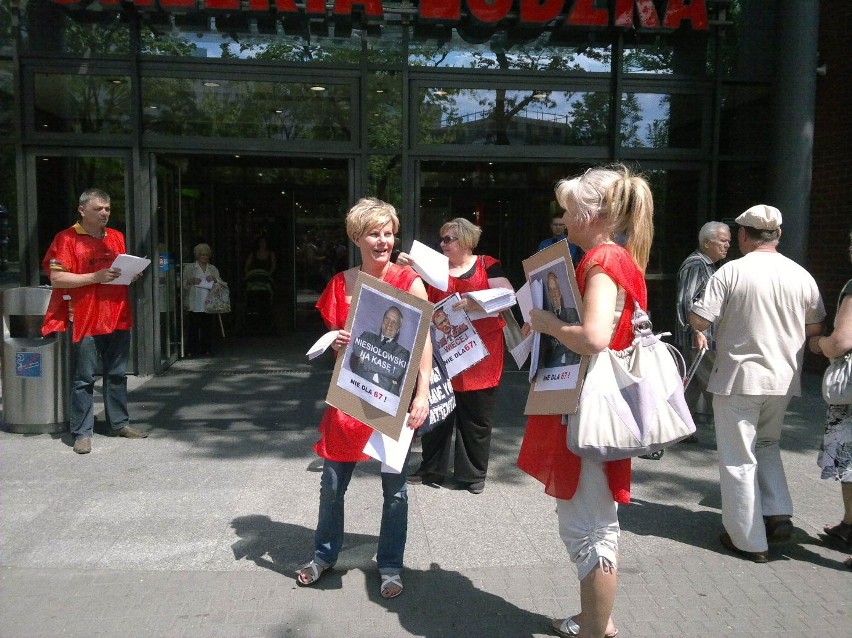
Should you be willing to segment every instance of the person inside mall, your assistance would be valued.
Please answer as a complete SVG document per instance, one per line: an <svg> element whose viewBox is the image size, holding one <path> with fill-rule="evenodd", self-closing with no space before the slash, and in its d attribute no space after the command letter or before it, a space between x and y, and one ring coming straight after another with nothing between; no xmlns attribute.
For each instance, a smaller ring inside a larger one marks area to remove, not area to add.
<svg viewBox="0 0 852 638"><path fill-rule="evenodd" d="M126 253L125 237L120 231L107 227L111 212L110 195L103 190L92 188L81 193L79 200L80 221L55 235L42 263L54 288L42 328L43 335L68 331L72 332L72 375L70 421L74 453L83 454L91 452L94 429L94 388L96 374L102 370L105 413L110 435L128 438L146 438L148 434L130 427L127 400L127 370L130 351L130 332L133 322L128 285L109 285L121 275L121 271L111 266L118 255Z"/></svg>

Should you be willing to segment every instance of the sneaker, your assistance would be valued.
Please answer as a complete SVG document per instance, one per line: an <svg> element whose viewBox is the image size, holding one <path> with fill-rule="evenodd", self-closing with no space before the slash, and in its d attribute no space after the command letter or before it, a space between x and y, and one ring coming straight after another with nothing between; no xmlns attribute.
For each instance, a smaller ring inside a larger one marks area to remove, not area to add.
<svg viewBox="0 0 852 638"><path fill-rule="evenodd" d="M147 438L149 434L134 429L129 426L125 426L121 428L113 431L112 431L111 435L113 436L120 437L136 439Z"/></svg>
<svg viewBox="0 0 852 638"><path fill-rule="evenodd" d="M73 447L73 452L80 454L87 454L91 452L92 446L92 441L91 437L80 437L75 440Z"/></svg>

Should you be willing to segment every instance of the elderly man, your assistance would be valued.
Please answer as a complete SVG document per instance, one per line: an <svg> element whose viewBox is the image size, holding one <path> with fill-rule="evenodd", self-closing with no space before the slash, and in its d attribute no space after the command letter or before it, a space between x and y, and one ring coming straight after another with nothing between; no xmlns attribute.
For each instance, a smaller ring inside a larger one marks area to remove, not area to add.
<svg viewBox="0 0 852 638"><path fill-rule="evenodd" d="M800 395L800 372L806 339L822 333L825 310L814 278L800 266L777 251L783 219L779 210L769 205L755 205L737 217L737 239L743 257L723 265L709 280L703 298L693 306L689 319L700 347L708 344L703 332L713 327L717 345L716 365L709 379L708 390L714 394L713 404L719 462L724 532L719 540L726 549L755 562L768 562L768 541L787 540L792 534L792 503L781 459L779 443L786 410L791 397Z"/></svg>
<svg viewBox="0 0 852 638"><path fill-rule="evenodd" d="M728 225L721 222L711 221L702 226L698 235L698 248L688 256L680 266L677 276L677 310L678 330L676 336L676 343L685 359L687 366L692 366L700 351L696 348L694 331L689 322L689 314L694 304L701 299L708 281L715 272L717 263L726 257L731 241L731 234ZM698 400L704 395L705 413L709 415L711 399L706 391L707 383L715 361L715 343L711 330L704 334L710 346L702 358L686 391L686 402L693 415L698 415Z"/></svg>

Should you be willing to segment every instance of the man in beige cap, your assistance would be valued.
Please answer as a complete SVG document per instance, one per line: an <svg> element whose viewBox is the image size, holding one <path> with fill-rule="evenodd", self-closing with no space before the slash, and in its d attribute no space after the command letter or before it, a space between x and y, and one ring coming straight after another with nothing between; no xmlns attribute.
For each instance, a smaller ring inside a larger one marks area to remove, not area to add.
<svg viewBox="0 0 852 638"><path fill-rule="evenodd" d="M738 244L743 256L724 265L709 280L703 298L692 307L689 318L701 345L702 332L713 326L717 347L716 363L707 385L712 394L720 474L723 532L719 540L728 550L755 562L768 562L768 541L788 540L792 533L792 502L782 464L779 444L785 412L791 397L800 395L800 372L806 338L822 333L825 310L814 278L800 266L777 251L783 219L779 210L769 205L755 205L736 218Z"/></svg>

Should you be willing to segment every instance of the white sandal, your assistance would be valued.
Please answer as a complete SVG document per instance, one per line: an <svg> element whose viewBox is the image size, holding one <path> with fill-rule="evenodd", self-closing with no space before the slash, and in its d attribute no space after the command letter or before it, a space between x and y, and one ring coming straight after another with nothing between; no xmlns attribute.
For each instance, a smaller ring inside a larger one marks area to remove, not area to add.
<svg viewBox="0 0 852 638"><path fill-rule="evenodd" d="M554 631L560 636L566 638L579 635L580 627L573 617L569 617L564 619L555 619L551 621L551 625ZM613 633L606 633L604 638L615 638L618 634L618 629L615 629Z"/></svg>
<svg viewBox="0 0 852 638"><path fill-rule="evenodd" d="M403 590L403 585L401 579L401 574L381 574L381 585L380 590L381 596L385 599L392 599L402 594ZM389 594L389 590L391 586L396 586L400 589L395 593Z"/></svg>
<svg viewBox="0 0 852 638"><path fill-rule="evenodd" d="M324 572L330 567L326 566L321 566L313 560L300 568L296 572L297 576L296 581L301 586L310 586L316 583ZM306 582L301 579L305 570L310 570L310 580Z"/></svg>

